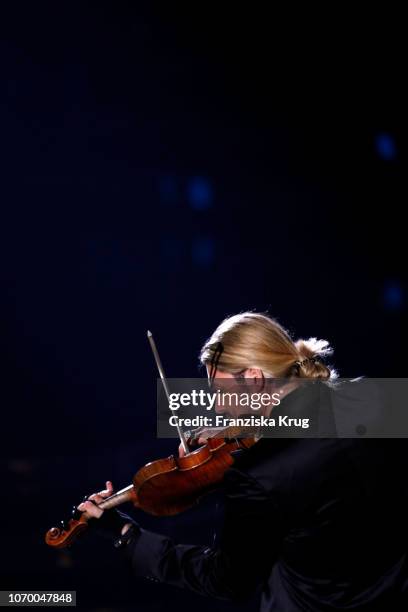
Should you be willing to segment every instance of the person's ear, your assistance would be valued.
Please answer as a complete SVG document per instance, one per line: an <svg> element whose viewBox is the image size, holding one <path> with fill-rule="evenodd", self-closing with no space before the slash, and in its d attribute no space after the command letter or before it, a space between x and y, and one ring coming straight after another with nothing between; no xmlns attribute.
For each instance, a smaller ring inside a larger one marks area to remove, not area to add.
<svg viewBox="0 0 408 612"><path fill-rule="evenodd" d="M263 378L262 371L261 369L257 368L247 368L243 374L245 378L256 379L261 379Z"/></svg>

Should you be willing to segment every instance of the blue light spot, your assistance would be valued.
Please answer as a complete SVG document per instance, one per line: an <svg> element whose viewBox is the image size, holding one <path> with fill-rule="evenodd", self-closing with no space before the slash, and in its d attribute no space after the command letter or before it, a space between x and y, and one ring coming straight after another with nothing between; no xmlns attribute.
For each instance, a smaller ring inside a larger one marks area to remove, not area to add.
<svg viewBox="0 0 408 612"><path fill-rule="evenodd" d="M397 154L396 144L394 138L390 134L386 133L377 134L375 141L376 150L379 157L387 161L395 159Z"/></svg>
<svg viewBox="0 0 408 612"><path fill-rule="evenodd" d="M194 263L199 266L204 267L208 267L214 262L215 258L215 242L212 238L204 237L200 237L195 240L192 245L192 258Z"/></svg>
<svg viewBox="0 0 408 612"><path fill-rule="evenodd" d="M394 311L399 310L403 307L404 301L404 292L402 287L399 283L395 282L390 282L385 285L383 297L385 307L390 310Z"/></svg>
<svg viewBox="0 0 408 612"><path fill-rule="evenodd" d="M190 207L197 211L204 211L210 209L213 203L213 189L209 181L202 177L192 177L187 184L187 195Z"/></svg>

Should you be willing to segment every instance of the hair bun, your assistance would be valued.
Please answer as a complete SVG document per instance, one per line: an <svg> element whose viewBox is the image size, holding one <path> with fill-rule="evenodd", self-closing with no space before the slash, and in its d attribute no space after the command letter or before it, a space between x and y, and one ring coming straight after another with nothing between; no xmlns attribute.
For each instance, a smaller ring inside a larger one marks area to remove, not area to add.
<svg viewBox="0 0 408 612"><path fill-rule="evenodd" d="M324 379L335 378L337 375L335 371L324 364L322 360L333 352L327 340L319 340L316 338L309 338L308 340L300 339L294 343L299 353L299 359L295 363L299 378L311 378Z"/></svg>

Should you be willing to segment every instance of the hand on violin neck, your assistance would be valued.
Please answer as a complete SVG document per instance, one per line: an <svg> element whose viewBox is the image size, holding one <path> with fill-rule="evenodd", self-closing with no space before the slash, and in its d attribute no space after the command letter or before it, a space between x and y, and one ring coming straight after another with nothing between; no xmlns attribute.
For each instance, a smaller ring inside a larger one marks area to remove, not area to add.
<svg viewBox="0 0 408 612"><path fill-rule="evenodd" d="M114 509L108 510L104 510L97 506L112 495L114 491L111 481L106 481L106 489L91 495L83 502L78 506L78 510L84 513L90 520L89 525L102 535L110 539L126 533L131 526L130 518ZM97 521L93 519L98 519Z"/></svg>
<svg viewBox="0 0 408 612"><path fill-rule="evenodd" d="M111 481L106 481L106 489L99 492L91 495L83 502L77 507L79 511L83 512L88 518L100 518L105 511L98 507L99 503L100 504L107 498L113 494L113 486Z"/></svg>

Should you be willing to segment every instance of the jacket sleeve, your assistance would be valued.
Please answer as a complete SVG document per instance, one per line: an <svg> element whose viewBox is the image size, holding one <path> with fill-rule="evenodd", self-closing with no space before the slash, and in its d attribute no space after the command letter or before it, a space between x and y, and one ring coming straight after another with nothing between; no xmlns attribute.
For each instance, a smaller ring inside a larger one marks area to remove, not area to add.
<svg viewBox="0 0 408 612"><path fill-rule="evenodd" d="M189 589L197 593L218 598L236 600L252 595L257 586L267 578L279 553L283 523L276 500L255 479L236 469L229 469L224 476L225 505L224 520L218 547L209 547L176 543L167 537L156 533L141 529L136 537L127 544L125 554L129 556L135 574L151 580Z"/></svg>

